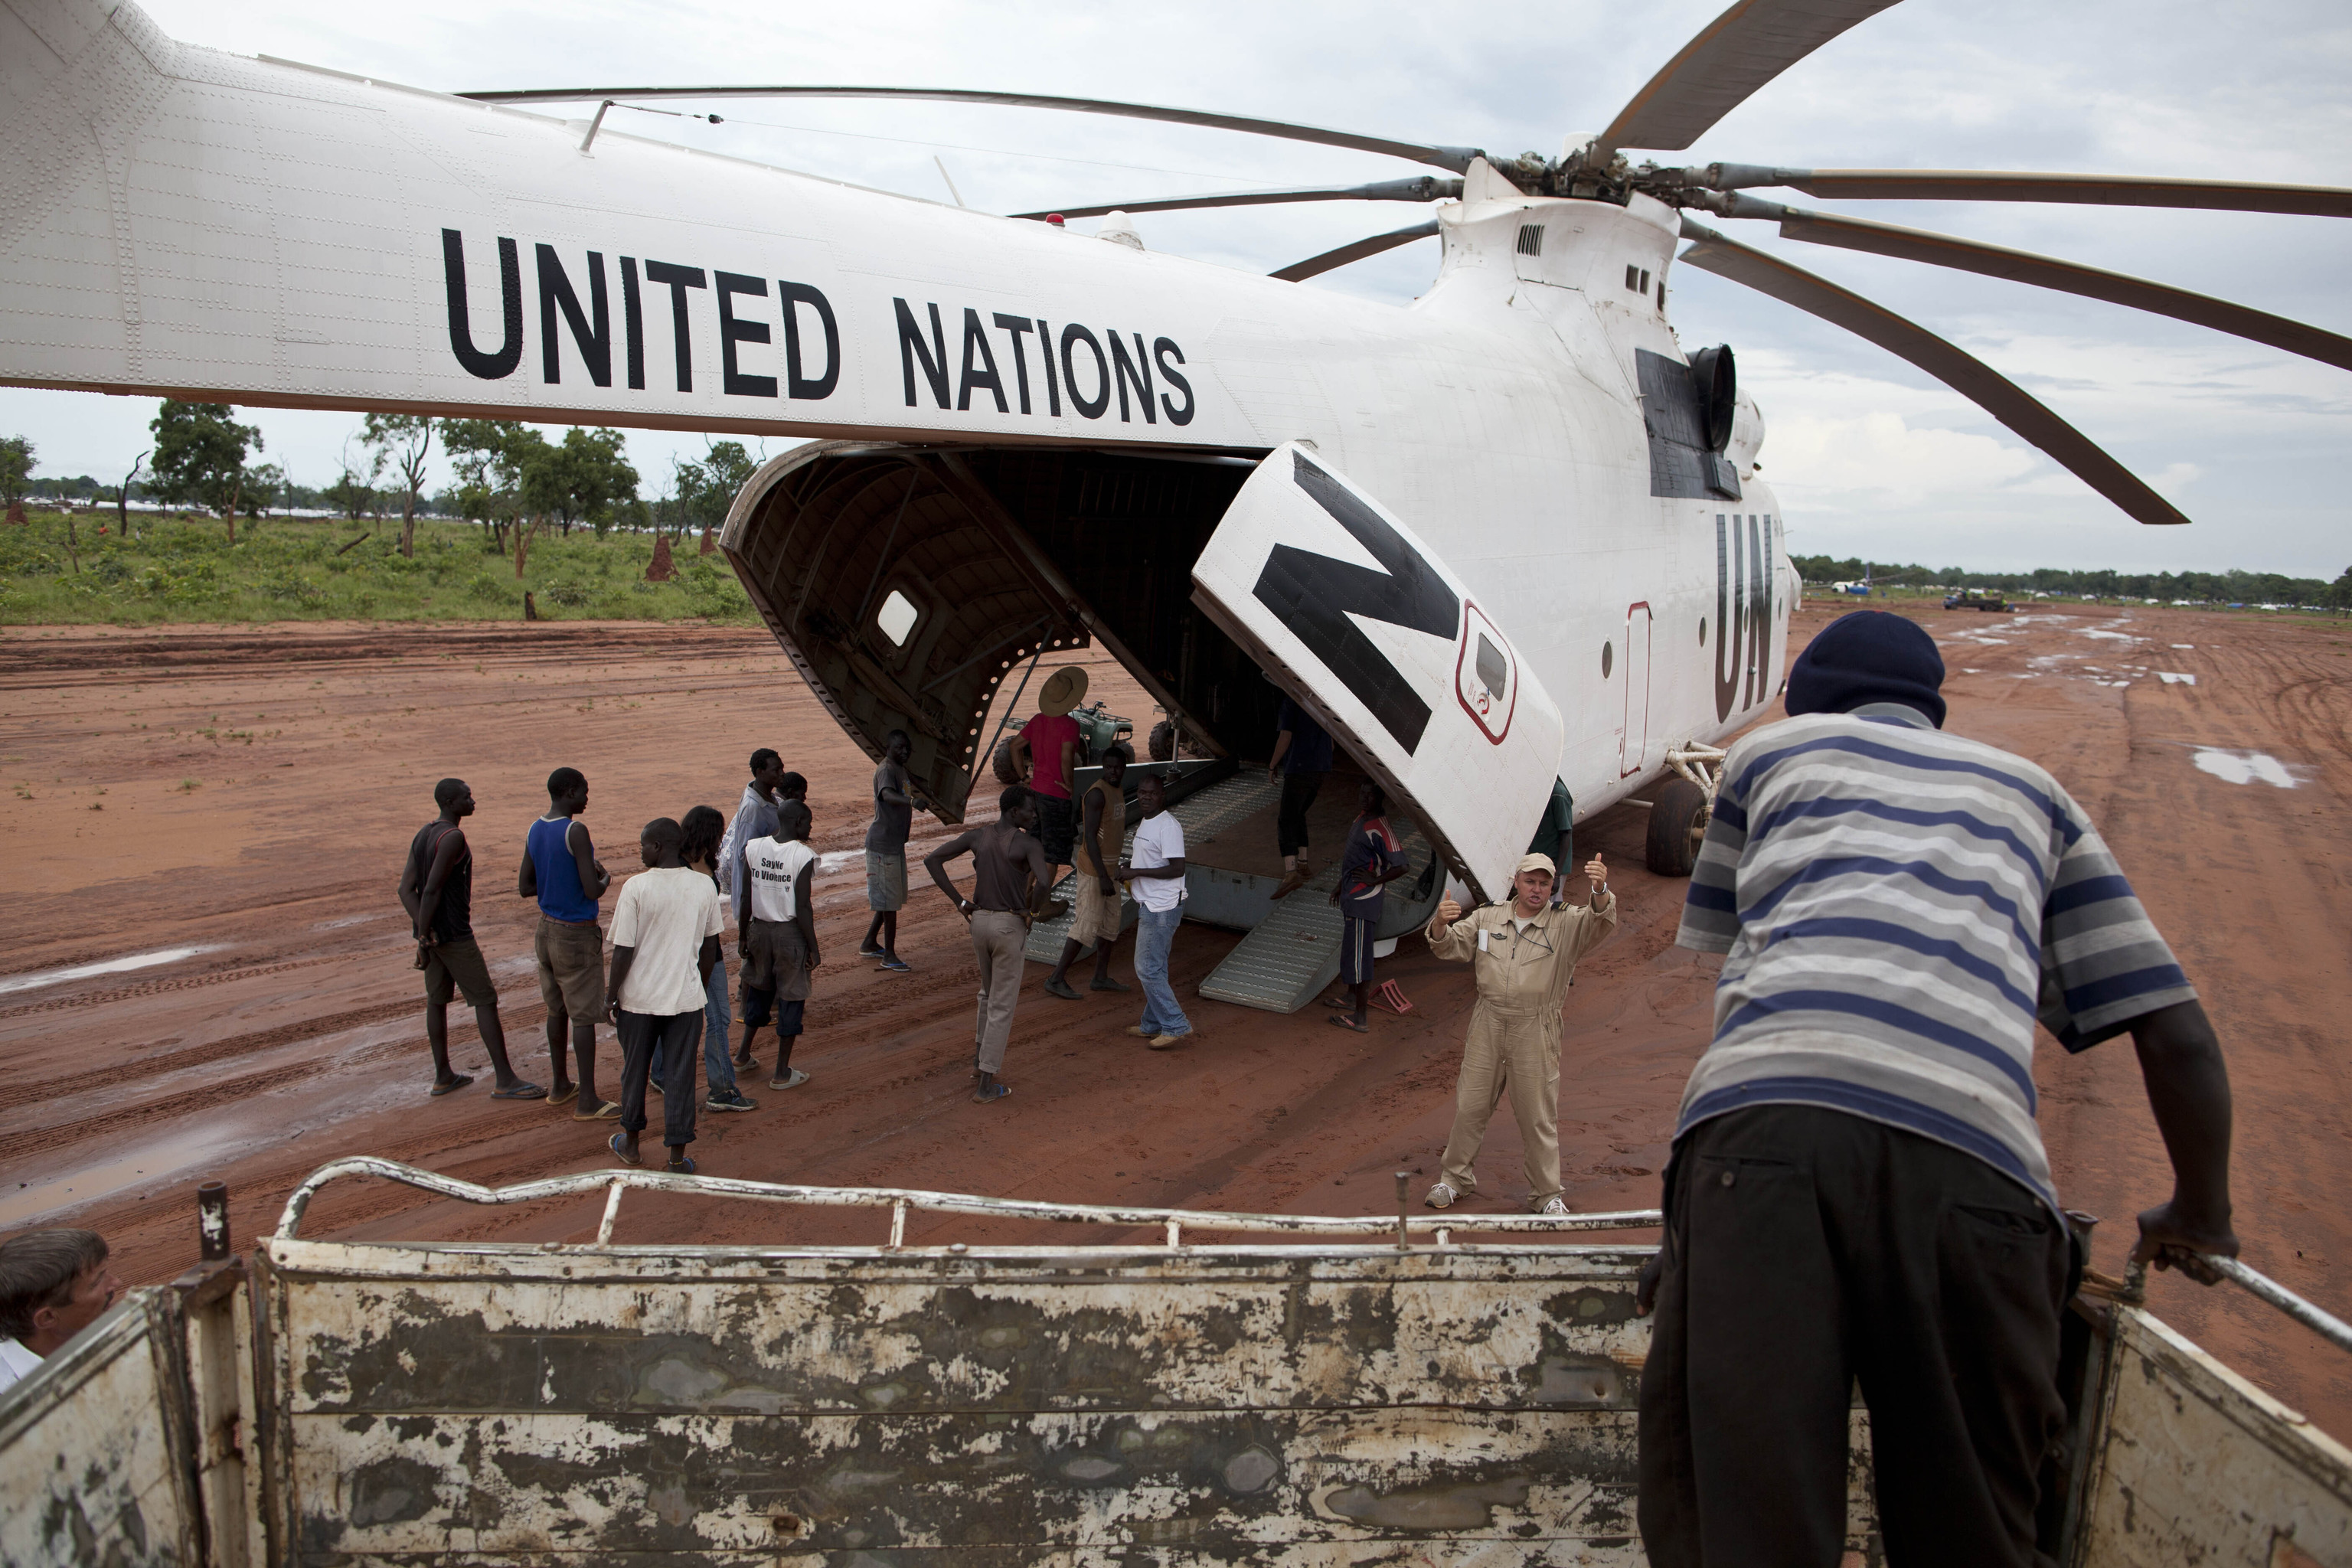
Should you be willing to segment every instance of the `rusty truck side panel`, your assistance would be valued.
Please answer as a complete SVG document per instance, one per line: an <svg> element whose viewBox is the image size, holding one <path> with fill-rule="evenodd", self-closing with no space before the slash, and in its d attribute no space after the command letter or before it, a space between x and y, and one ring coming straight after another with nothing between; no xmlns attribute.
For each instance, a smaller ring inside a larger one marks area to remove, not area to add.
<svg viewBox="0 0 2352 1568"><path fill-rule="evenodd" d="M2223 1568L2340 1568L2352 1563L2352 1452L2236 1374L2160 1321L2127 1308L2115 1312L2079 1557L2079 1568L2168 1568L2191 1562Z"/></svg>
<svg viewBox="0 0 2352 1568"><path fill-rule="evenodd" d="M0 1563L105 1563L110 1568L163 1568L200 1562L198 1508L193 1488L181 1353L176 1342L174 1304L166 1288L132 1290L74 1342L0 1397Z"/></svg>
<svg viewBox="0 0 2352 1568"><path fill-rule="evenodd" d="M282 1524L302 1562L484 1562L574 1554L804 1562L1636 1563L1633 1401L1647 1331L1631 1311L1639 1251L1551 1247L867 1251L353 1247L282 1240L268 1243L264 1275L291 1466ZM1854 1547L1874 1554L1865 1481L1855 1487Z"/></svg>

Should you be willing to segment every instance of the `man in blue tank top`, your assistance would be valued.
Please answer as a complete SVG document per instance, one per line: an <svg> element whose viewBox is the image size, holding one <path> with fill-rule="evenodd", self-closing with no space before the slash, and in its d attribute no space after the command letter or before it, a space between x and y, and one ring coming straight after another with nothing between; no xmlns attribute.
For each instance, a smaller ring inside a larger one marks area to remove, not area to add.
<svg viewBox="0 0 2352 1568"><path fill-rule="evenodd" d="M598 926L598 901L611 877L595 858L588 830L575 819L587 806L588 784L579 770L563 766L549 775L550 810L530 826L519 876L519 896L537 899L541 913L534 942L539 984L547 1012L547 1038L557 1078L550 1100L560 1104L577 1095L574 1120L593 1121L618 1119L621 1107L598 1096L594 1070L595 1020L605 1012L602 934ZM566 1079L564 1047L567 1023L578 1085Z"/></svg>

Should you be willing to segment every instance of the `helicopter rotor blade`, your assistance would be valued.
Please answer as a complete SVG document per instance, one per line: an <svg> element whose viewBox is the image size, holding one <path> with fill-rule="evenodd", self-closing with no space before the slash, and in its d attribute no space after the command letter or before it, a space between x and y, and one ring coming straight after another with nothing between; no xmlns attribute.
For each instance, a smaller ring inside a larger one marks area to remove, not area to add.
<svg viewBox="0 0 2352 1568"><path fill-rule="evenodd" d="M982 90L894 87L772 85L769 86L618 87L482 90L455 95L478 101L512 104L611 100L618 102L671 99L766 99L820 98L943 101L1062 110L1148 120L1219 129L1385 154L1463 174L1481 149L1407 142L1335 130L1247 117L1109 100Z"/></svg>
<svg viewBox="0 0 2352 1568"><path fill-rule="evenodd" d="M1689 184L1721 192L1761 186L1786 186L1822 199L1872 200L1878 199L2032 202L2208 209L2352 217L2352 189L2285 184L2006 171L1802 169L1730 163L1717 163L1679 172Z"/></svg>
<svg viewBox="0 0 2352 1568"><path fill-rule="evenodd" d="M1266 190L1050 209L1069 218L1103 216L1114 211L1137 213L1339 200L1423 202L1460 197L1464 182L1424 175L1359 185ZM1047 210L1010 215L1017 218L1042 219L1051 215Z"/></svg>
<svg viewBox="0 0 2352 1568"><path fill-rule="evenodd" d="M1850 28L1894 5L1897 0L1738 0L1696 36L1623 106L1588 157L1602 163L1619 147L1676 150L1686 148L1732 110L1790 67Z"/></svg>
<svg viewBox="0 0 2352 1568"><path fill-rule="evenodd" d="M1955 388L2142 523L2183 525L2190 521L2100 447L2021 388L1966 352L1890 310L1816 275L1731 239L1685 216L1681 235L1697 243L1681 254L1681 261L1747 286L1860 335Z"/></svg>
<svg viewBox="0 0 2352 1568"><path fill-rule="evenodd" d="M1423 224L1361 239L1301 261L1268 274L1276 279L1298 281L1419 239L1439 235L1440 224L1433 219Z"/></svg>
<svg viewBox="0 0 2352 1568"><path fill-rule="evenodd" d="M2352 340L2316 327L2230 302L2126 275L1919 229L1791 207L1735 194L1725 197L1715 209L1726 216L1779 222L1781 237L1867 252L1959 269L2120 304L2217 330L2346 369L2352 369Z"/></svg>

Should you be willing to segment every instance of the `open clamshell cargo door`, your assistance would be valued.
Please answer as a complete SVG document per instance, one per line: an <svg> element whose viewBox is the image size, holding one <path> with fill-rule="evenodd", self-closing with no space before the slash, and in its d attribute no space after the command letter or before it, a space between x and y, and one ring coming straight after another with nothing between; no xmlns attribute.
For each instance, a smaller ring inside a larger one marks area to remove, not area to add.
<svg viewBox="0 0 2352 1568"><path fill-rule="evenodd" d="M1278 447L1244 485L1193 567L1194 602L1297 700L1315 712L1439 847L1453 869L1485 900L1503 897L1558 771L1563 735L1561 715L1508 638L1465 586L1411 530L1301 444Z"/></svg>

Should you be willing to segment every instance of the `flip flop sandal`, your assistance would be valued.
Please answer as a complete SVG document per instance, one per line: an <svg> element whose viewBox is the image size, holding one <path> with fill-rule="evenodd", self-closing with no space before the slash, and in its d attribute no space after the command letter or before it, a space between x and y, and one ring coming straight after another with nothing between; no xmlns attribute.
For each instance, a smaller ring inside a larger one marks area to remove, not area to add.
<svg viewBox="0 0 2352 1568"><path fill-rule="evenodd" d="M974 1098L975 1102L989 1103L1007 1097L1013 1092L1009 1085L1000 1082L975 1092Z"/></svg>
<svg viewBox="0 0 2352 1568"><path fill-rule="evenodd" d="M667 1171L675 1173L695 1173L698 1168L697 1163L691 1156L684 1156L677 1160L667 1162L665 1167Z"/></svg>
<svg viewBox="0 0 2352 1568"><path fill-rule="evenodd" d="M534 1100L547 1098L547 1091L543 1087L529 1082L519 1082L508 1088L495 1090L489 1098L504 1100Z"/></svg>
<svg viewBox="0 0 2352 1568"><path fill-rule="evenodd" d="M641 1163L637 1153L625 1147L625 1133L616 1132L608 1141L608 1148L614 1156L625 1163L633 1166Z"/></svg>
<svg viewBox="0 0 2352 1568"><path fill-rule="evenodd" d="M1330 1025L1360 1034L1369 1034L1369 1028L1366 1024L1359 1023L1349 1016L1340 1013L1330 1017L1326 1021Z"/></svg>
<svg viewBox="0 0 2352 1568"><path fill-rule="evenodd" d="M432 1087L431 1093L432 1097L440 1097L468 1086L475 1079L469 1075L457 1075L446 1083L436 1083Z"/></svg>
<svg viewBox="0 0 2352 1568"><path fill-rule="evenodd" d="M567 1085L559 1091L551 1093L549 1098L550 1106L560 1106L570 1103L576 1100L579 1090L577 1085Z"/></svg>
<svg viewBox="0 0 2352 1568"><path fill-rule="evenodd" d="M621 1114L621 1109L617 1102L603 1101L594 1110L574 1110L572 1120L586 1121L617 1120Z"/></svg>
<svg viewBox="0 0 2352 1568"><path fill-rule="evenodd" d="M1352 1011L1353 1005L1352 1001L1325 996L1322 1000L1322 1005L1327 1008L1342 1011Z"/></svg>

